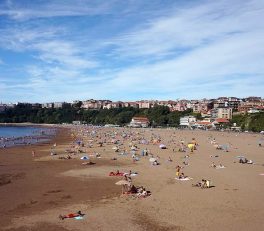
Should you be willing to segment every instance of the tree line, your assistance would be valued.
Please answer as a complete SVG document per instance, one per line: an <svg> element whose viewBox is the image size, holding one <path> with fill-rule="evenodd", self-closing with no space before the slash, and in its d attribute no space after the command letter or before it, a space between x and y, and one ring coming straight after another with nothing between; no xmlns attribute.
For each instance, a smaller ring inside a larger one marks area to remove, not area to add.
<svg viewBox="0 0 264 231"><path fill-rule="evenodd" d="M242 130L246 130L256 132L264 131L264 112L260 112L258 113L250 114L246 114L234 115L231 121L232 125L234 123L236 123L236 125L241 127Z"/></svg>
<svg viewBox="0 0 264 231"><path fill-rule="evenodd" d="M162 106L156 105L152 108L146 109L142 109L130 107L120 108L103 109L95 110L89 110L81 108L81 105L77 103L76 105L59 108L33 108L29 105L18 105L14 108L8 109L0 114L0 123L20 123L24 122L39 123L48 123L52 124L71 123L74 121L81 121L90 124L98 125L113 124L120 125L122 126L128 124L134 116L144 116L148 118L152 126L178 126L180 122L180 117L187 115L195 115L200 118L200 114L194 114L191 109L181 112L177 111L171 112L167 106Z"/></svg>

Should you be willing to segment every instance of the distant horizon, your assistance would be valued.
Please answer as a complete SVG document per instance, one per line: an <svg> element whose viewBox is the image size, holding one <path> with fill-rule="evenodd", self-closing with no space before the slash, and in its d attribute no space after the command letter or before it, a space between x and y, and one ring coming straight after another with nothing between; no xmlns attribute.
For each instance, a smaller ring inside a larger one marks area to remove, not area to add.
<svg viewBox="0 0 264 231"><path fill-rule="evenodd" d="M24 103L28 103L33 104L37 103L41 104L46 103L61 103L63 102L68 103L72 103L76 101L80 101L95 100L109 100L113 102L129 102L148 101L172 101L189 100L187 101L196 100L211 100L220 98L224 97L229 98L235 97L233 98L243 99L253 97L259 97L262 99L264 99L264 97L258 96L253 96L249 95L251 96L240 97L234 96L219 96L215 98L205 98L207 97L199 98L191 98L193 99L188 98L184 98L168 99L146 99L128 100L124 100L120 99L116 100L107 99L91 98L82 100L78 99L69 101L44 101L42 102L24 101L6 102L0 101L0 103L5 104L9 104Z"/></svg>
<svg viewBox="0 0 264 231"><path fill-rule="evenodd" d="M202 99L206 94L208 98L216 98L220 95L235 95L241 99L246 94L264 96L264 48L263 44L264 32L264 24L259 22L264 21L264 1L254 0L221 0L217 1L203 0L145 0L111 0L105 1L61 0L1 0L0 7L0 100L6 102L70 102L76 99L84 100L89 98L131 101L135 101L140 98L165 100L170 99L186 98Z"/></svg>

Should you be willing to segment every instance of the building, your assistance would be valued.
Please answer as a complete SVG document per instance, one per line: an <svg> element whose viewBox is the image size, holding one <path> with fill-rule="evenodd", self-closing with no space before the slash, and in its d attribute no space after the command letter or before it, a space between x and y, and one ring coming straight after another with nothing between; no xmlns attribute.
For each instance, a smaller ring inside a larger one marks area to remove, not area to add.
<svg viewBox="0 0 264 231"><path fill-rule="evenodd" d="M193 125L197 128L206 130L207 129L214 128L215 126L213 125L215 124L209 121L198 121Z"/></svg>
<svg viewBox="0 0 264 231"><path fill-rule="evenodd" d="M34 103L31 105L33 109L38 109L42 107L42 105L38 103Z"/></svg>
<svg viewBox="0 0 264 231"><path fill-rule="evenodd" d="M53 108L54 104L52 103L43 103L42 106L42 108Z"/></svg>
<svg viewBox="0 0 264 231"><path fill-rule="evenodd" d="M128 107L139 108L139 104L136 102L124 102L124 107Z"/></svg>
<svg viewBox="0 0 264 231"><path fill-rule="evenodd" d="M66 106L66 105L70 105L68 103L64 102L54 102L54 106L52 107L57 108L62 108Z"/></svg>
<svg viewBox="0 0 264 231"><path fill-rule="evenodd" d="M101 102L97 100L91 99L87 100L82 102L82 108L87 109L101 109L103 106Z"/></svg>
<svg viewBox="0 0 264 231"><path fill-rule="evenodd" d="M142 128L148 127L150 123L148 118L146 117L133 117L129 125L131 127L144 127Z"/></svg>
<svg viewBox="0 0 264 231"><path fill-rule="evenodd" d="M195 124L196 120L197 119L193 116L183 116L185 117L181 117L180 120L180 126L183 127L189 127Z"/></svg>
<svg viewBox="0 0 264 231"><path fill-rule="evenodd" d="M122 108L124 105L124 103L120 101L116 101L118 102L112 102L111 104L111 108Z"/></svg>
<svg viewBox="0 0 264 231"><path fill-rule="evenodd" d="M252 100L250 101L248 100L244 102L241 102L240 106L238 107L238 111L242 113L246 113L250 111L251 110L264 110L264 102L263 100L259 100L255 99L257 97L254 97L254 101ZM252 97L250 98L251 100L252 98Z"/></svg>
<svg viewBox="0 0 264 231"><path fill-rule="evenodd" d="M255 109L251 109L247 111L249 112L247 113L251 114L258 113L262 111Z"/></svg>
<svg viewBox="0 0 264 231"><path fill-rule="evenodd" d="M213 105L214 109L215 108L221 107L220 108L224 107L228 107L233 109L233 111L237 111L241 103L241 100L239 98L233 97L219 97L218 99L214 100Z"/></svg>
<svg viewBox="0 0 264 231"><path fill-rule="evenodd" d="M229 120L232 119L232 108L226 107L217 107L219 108L215 108L211 110L211 118L217 119L218 118L224 118Z"/></svg>
<svg viewBox="0 0 264 231"><path fill-rule="evenodd" d="M206 102L207 103L202 102L198 102L192 105L194 106L192 108L194 113L206 113L210 108L208 103Z"/></svg>
<svg viewBox="0 0 264 231"><path fill-rule="evenodd" d="M135 102L138 103L140 109L141 108L148 109L154 106L154 103L147 100L143 100Z"/></svg>

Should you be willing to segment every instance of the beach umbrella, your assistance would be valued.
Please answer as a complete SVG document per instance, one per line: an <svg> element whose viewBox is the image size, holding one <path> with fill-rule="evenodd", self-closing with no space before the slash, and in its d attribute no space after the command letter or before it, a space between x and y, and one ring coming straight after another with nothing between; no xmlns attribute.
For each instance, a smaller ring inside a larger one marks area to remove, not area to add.
<svg viewBox="0 0 264 231"><path fill-rule="evenodd" d="M83 156L79 159L84 160L89 160L89 157L87 156Z"/></svg>
<svg viewBox="0 0 264 231"><path fill-rule="evenodd" d="M115 183L117 185L121 185L122 187L122 195L123 193L125 188L129 185L130 185L130 182L129 182L125 180L121 180Z"/></svg>
<svg viewBox="0 0 264 231"><path fill-rule="evenodd" d="M160 144L159 147L161 149L166 149L166 146L164 144Z"/></svg>
<svg viewBox="0 0 264 231"><path fill-rule="evenodd" d="M154 162L158 160L155 158L150 158L149 160L150 162Z"/></svg>

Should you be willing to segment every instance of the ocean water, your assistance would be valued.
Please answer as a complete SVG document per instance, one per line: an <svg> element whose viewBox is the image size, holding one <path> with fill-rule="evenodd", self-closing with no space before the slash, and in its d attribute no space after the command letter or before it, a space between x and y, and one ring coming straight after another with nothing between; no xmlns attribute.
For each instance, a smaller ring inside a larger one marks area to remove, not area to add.
<svg viewBox="0 0 264 231"><path fill-rule="evenodd" d="M8 138L15 137L13 138L28 136L32 136L37 135L41 133L42 127L41 129L36 127L31 127L23 126L19 127L13 126L0 126L0 137Z"/></svg>
<svg viewBox="0 0 264 231"><path fill-rule="evenodd" d="M52 128L48 128L27 126L0 126L0 147L7 147L19 145L30 145L39 142L43 142L47 141L55 134L56 130Z"/></svg>

